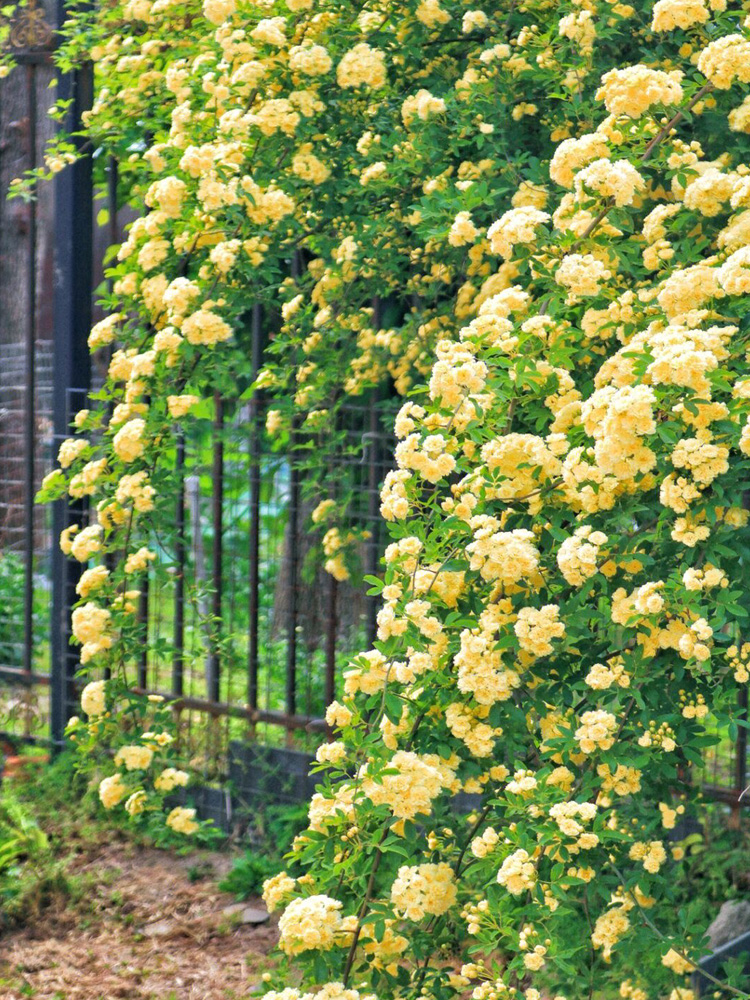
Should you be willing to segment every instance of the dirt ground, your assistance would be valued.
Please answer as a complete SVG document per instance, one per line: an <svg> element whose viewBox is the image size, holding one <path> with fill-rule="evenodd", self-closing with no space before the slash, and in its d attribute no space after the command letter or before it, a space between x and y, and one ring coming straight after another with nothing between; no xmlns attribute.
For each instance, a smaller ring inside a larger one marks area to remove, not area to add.
<svg viewBox="0 0 750 1000"><path fill-rule="evenodd" d="M224 855L206 854L180 858L166 852L113 844L73 865L72 871L89 890L75 906L49 907L30 927L0 936L0 1000L116 1000L235 1000L252 996L271 960L266 957L278 938L274 918L261 924L242 923L242 919L262 920L263 902L251 899L238 908L233 897L216 889L216 884L232 861Z"/></svg>

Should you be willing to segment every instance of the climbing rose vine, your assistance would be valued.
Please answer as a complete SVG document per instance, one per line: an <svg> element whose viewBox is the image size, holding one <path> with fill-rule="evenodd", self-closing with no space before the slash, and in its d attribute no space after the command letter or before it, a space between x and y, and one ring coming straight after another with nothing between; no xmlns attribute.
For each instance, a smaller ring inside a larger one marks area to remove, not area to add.
<svg viewBox="0 0 750 1000"><path fill-rule="evenodd" d="M145 581L169 587L179 542L174 533L175 468L180 441L201 440L217 395L240 403L261 390L268 397L268 439L285 449L294 423L299 457L310 453L318 460L305 477L320 562L340 580L355 570L362 529L348 513L353 491L340 476L328 476L329 458L341 445L339 410L354 396L393 388L402 395L429 370L433 345L513 281L515 263L497 264L483 233L507 203L538 215L548 196L547 162L555 139L568 135L594 99L597 75L572 69L578 42L541 3L545 29L526 30L528 9L488 16L427 2L353 11L338 4L254 6L129 3L73 8L56 57L62 70L94 54L97 96L80 135L61 134L47 154L46 173L53 175L95 144L95 177L104 182L101 165L117 160L118 199L143 212L118 250L101 297L108 314L92 330L88 341L104 385L76 418L40 497L88 500L91 517L64 530L59 544L82 568L72 628L84 675L107 668L106 711L74 720L71 730L85 764L99 780L113 778L107 754L151 731L150 706L130 693L147 638L138 617ZM155 764L120 774L123 796L102 795L111 809L133 800L144 817L163 807ZM630 46L632 8L614 6L598 36L604 65L611 51ZM258 308L271 335L261 372L249 372L250 324ZM212 644L233 642L211 618L201 628ZM434 469L449 471L451 456L434 456ZM205 595L190 589L185 598L200 609ZM575 116L564 95L575 97ZM168 644L161 636L157 660Z"/></svg>
<svg viewBox="0 0 750 1000"><path fill-rule="evenodd" d="M396 467L383 486L382 514L391 522L377 644L346 671L343 699L329 708L328 719L341 735L317 754L326 780L310 805L310 828L296 841L290 870L266 883L268 906L284 905L280 947L305 969L310 988L271 990L274 1000L308 997L553 997L693 998L689 977L702 950L702 907L669 908L682 848L669 837L690 801L688 775L708 743L707 718L731 723L750 654L741 584L748 539L746 504L750 448L748 334L750 167L746 166L742 87L750 82L750 33L741 11L663 0L654 6L652 30L673 42L669 60L616 67L603 74L596 96L603 109L590 128L559 143L548 168L558 193L541 207L516 203L488 227L489 250L513 267L513 284L486 299L456 337L439 340L427 391L405 402L396 420ZM474 793L480 800L468 817L450 810L456 792ZM714 133L697 140L693 121L710 113ZM594 11L583 8L573 20L595 36ZM736 979L728 992L746 997Z"/></svg>
<svg viewBox="0 0 750 1000"><path fill-rule="evenodd" d="M461 2L354 5L335 3L254 5L145 2L74 7L57 57L63 69L94 54L97 88L93 109L85 113L84 150L96 145L95 173L103 184L103 166L116 158L119 199L142 212L119 251L103 301L110 314L90 335L95 364L109 370L103 393L115 412L104 420L96 407L78 419L77 455L66 455L75 474L87 465L85 487L97 502L108 498L131 461L148 469L155 510L139 510L141 524L169 531L165 454L176 433L208 419L213 391L235 400L261 389L268 401L266 426L270 445L288 449L293 427L299 461L316 456L304 478L321 563L339 580L357 576L363 529L351 512L358 499L345 476L329 476L330 461L352 442L341 410L359 396L405 394L429 374L435 345L442 336L453 337L489 296L510 286L516 269L490 253L485 230L512 202L530 212L542 210L548 196L547 162L557 140L574 133L590 114L598 77L592 65L606 66L632 47L633 8L614 3L599 27L591 66L577 67L580 31L545 2L484 14ZM260 308L269 341L256 385L248 364L252 307ZM65 169L82 137L63 134L47 155L47 174ZM104 548L116 550L127 529L110 523ZM158 469L148 464L154 440L160 441ZM99 459L103 442L108 465L93 466L84 460Z"/></svg>
<svg viewBox="0 0 750 1000"><path fill-rule="evenodd" d="M397 998L692 1000L689 976L702 950L703 907L672 905L682 849L671 833L691 806L690 773L720 730L736 731L737 685L747 683L750 648L741 586L748 549L750 222L750 31L747 4L705 0L581 4L521 3L485 11L457 2L329 6L309 0L250 5L207 0L201 14L161 0L80 14L81 38L98 34L106 80L87 128L104 149L131 150L130 195L152 209L133 225L113 273L112 315L92 332L92 348L119 342L102 398L115 407L85 410L44 493L92 496L98 520L68 533L62 543L90 572L73 627L87 665L112 665L123 686L134 645L132 585L155 556L147 537L168 510L170 471L166 441L240 371L248 306L283 301L271 362L255 384L279 396L272 429L288 427L293 415L328 429L340 399L391 376L407 398L396 419L396 466L383 485L382 512L391 527L376 644L348 665L340 698L326 713L337 738L317 753L322 781L286 869L264 888L269 908L280 909L280 947L301 972L268 980L270 1000L387 1000ZM146 758L123 748L106 794ZM380 329L372 298L394 299L393 329ZM159 140L143 140L146 107ZM118 557L113 571L96 563L106 553ZM456 794L476 796L467 815ZM736 979L722 988L746 997Z"/></svg>

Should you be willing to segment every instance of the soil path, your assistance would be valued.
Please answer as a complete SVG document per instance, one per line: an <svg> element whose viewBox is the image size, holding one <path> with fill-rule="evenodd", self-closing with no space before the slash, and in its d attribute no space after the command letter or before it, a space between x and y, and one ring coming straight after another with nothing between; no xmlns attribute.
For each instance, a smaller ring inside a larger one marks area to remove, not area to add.
<svg viewBox="0 0 750 1000"><path fill-rule="evenodd" d="M243 905L254 909L252 913L232 912L233 897L216 889L216 882L232 863L226 856L206 853L182 858L156 850L113 845L73 863L69 871L90 889L74 907L48 909L29 927L0 937L0 1000L188 1000L238 1000L252 995L271 962L266 956L278 939L274 919L259 925L240 923L245 918L262 919L263 903L252 899Z"/></svg>

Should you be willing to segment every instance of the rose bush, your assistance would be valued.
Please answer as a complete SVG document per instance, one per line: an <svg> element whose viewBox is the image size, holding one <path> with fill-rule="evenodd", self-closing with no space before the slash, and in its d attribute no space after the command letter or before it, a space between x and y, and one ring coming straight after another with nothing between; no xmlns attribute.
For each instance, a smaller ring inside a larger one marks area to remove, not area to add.
<svg viewBox="0 0 750 1000"><path fill-rule="evenodd" d="M689 976L702 950L703 906L671 906L681 847L669 838L691 798L689 773L722 728L736 733L737 685L747 683L750 654L741 580L748 551L750 375L748 371L750 50L747 5L720 0L555 4L540 0L486 12L448 1L351 7L301 0L253 5L207 0L202 11L163 0L134 0L77 14L62 59L73 59L93 40L101 87L85 131L102 149L129 160L123 182L131 199L148 207L119 251L108 318L91 332L93 349L117 343L100 404L82 412L42 495L92 496L97 522L67 532L62 545L89 568L73 627L87 665L108 665L123 684L138 641L132 614L138 578L155 555L150 535L171 513L168 442L208 395L246 379L246 317L250 306L282 303L267 364L254 386L276 394L272 431L308 425L313 442L335 436L337 407L389 376L407 398L395 421L397 467L383 484L382 511L391 528L376 645L353 661L327 718L340 737L318 753L323 782L285 872L265 887L269 907L283 906L280 947L303 969L303 987L269 982L272 1000L414 997L690 999ZM345 538L345 504L319 483L318 523ZM121 753L106 793L117 797L141 746ZM329 570L348 574L346 549L329 537ZM481 796L468 818L451 807L458 791ZM49 168L62 167L68 150L63 138ZM747 997L736 974L722 988Z"/></svg>
<svg viewBox="0 0 750 1000"><path fill-rule="evenodd" d="M283 449L294 427L298 461L315 454L304 480L313 505L331 500L316 523L328 570L342 580L354 572L361 535L352 483L327 475L328 459L350 445L340 410L355 396L406 392L429 373L433 348L443 334L453 336L485 299L512 283L514 265L497 267L483 233L510 201L536 212L545 204L549 182L545 164L557 140L571 134L590 115L600 67L632 46L632 8L615 3L599 26L590 68L576 65L581 32L592 38L592 24L580 29L544 2L487 16L460 3L421 3L358 10L317 3L292 10L282 2L239 11L232 6L154 2L74 8L58 56L61 68L94 56L98 98L85 117L85 144L97 146L96 170L116 158L120 199L149 212L133 226L111 272L112 292L103 299L111 314L91 335L92 350L118 348L104 392L115 408L111 440L118 459L174 437L175 424L206 413L208 386L232 399L254 391L248 369L251 306L262 306L270 340L258 384L270 399L267 433ZM63 134L47 155L47 174L63 169L75 154L71 136ZM79 424L81 434L99 436L102 419L92 410ZM98 494L108 486L99 467L87 470L87 485ZM136 412L150 392L148 414ZM136 408L117 406L130 394Z"/></svg>

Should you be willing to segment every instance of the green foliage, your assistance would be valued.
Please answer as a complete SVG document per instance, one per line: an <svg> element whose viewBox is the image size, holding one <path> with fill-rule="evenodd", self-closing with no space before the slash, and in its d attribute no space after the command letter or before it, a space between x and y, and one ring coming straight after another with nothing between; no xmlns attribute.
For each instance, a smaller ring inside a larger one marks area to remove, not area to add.
<svg viewBox="0 0 750 1000"><path fill-rule="evenodd" d="M719 806L708 809L703 833L691 833L679 844L685 851L685 860L679 871L677 886L677 897L685 903L698 898L704 906L719 907L725 900L746 897L750 889L750 830L747 817L743 817L741 825L737 829L728 825L725 810Z"/></svg>
<svg viewBox="0 0 750 1000"><path fill-rule="evenodd" d="M32 808L35 814L42 817L44 822L48 816L60 815L61 811L69 811L75 805L75 811L80 814L83 802L87 797L87 784L77 767L75 753L70 749L54 755L51 760L42 759L26 766L26 772L29 779L16 785L15 795L23 803Z"/></svg>
<svg viewBox="0 0 750 1000"><path fill-rule="evenodd" d="M228 874L219 884L220 888L235 895L239 900L260 893L264 881L279 872L282 867L284 855L289 851L296 836L303 831L307 824L307 805L267 805L254 813L255 826L251 833L255 845L247 849L244 855L237 860Z"/></svg>
<svg viewBox="0 0 750 1000"><path fill-rule="evenodd" d="M271 804L261 811L259 818L259 829L262 839L262 844L265 851L275 850L281 857L290 850L295 837L308 826L308 804L295 805L275 805Z"/></svg>
<svg viewBox="0 0 750 1000"><path fill-rule="evenodd" d="M219 888L236 896L240 900L261 893L264 881L279 871L280 866L268 857L249 848L244 855L235 862L231 870L219 883Z"/></svg>
<svg viewBox="0 0 750 1000"><path fill-rule="evenodd" d="M0 552L0 590L3 600L2 614L0 614L0 662L9 666L22 666L23 645L20 640L21 628L24 618L24 598L25 568L23 559L18 553L10 551ZM46 601L38 594L34 596L33 609L34 623L38 626L42 624ZM34 628L34 634L38 637L40 629Z"/></svg>
<svg viewBox="0 0 750 1000"><path fill-rule="evenodd" d="M222 846L226 839L225 833L210 821L202 821L195 832L188 838L165 825L163 815L158 812L149 812L139 832L141 839L159 849L173 851L182 855L188 855L198 849L215 850ZM127 823L122 814L108 814L108 821L114 821L122 830L132 830L132 824Z"/></svg>
<svg viewBox="0 0 750 1000"><path fill-rule="evenodd" d="M37 823L10 793L4 792L0 801L0 875L6 875L23 860L36 859L45 856L49 851L50 847L48 839Z"/></svg>
<svg viewBox="0 0 750 1000"><path fill-rule="evenodd" d="M0 928L23 922L31 915L39 912L54 895L67 894L69 887L62 863L55 856L50 841L29 808L5 787L0 792Z"/></svg>
<svg viewBox="0 0 750 1000"><path fill-rule="evenodd" d="M185 756L177 738L175 715L167 702L159 695L146 696L132 691L124 678L89 683L82 692L81 703L85 719L76 717L69 720L66 733L75 747L76 767L91 788L95 787L101 807L114 815L115 806L124 805L124 812L131 823L158 847L174 847L176 836L183 845L186 837L198 836L197 843L203 846L215 844L223 835L208 821L197 821L195 807L178 805L174 800L190 781L191 775L177 766Z"/></svg>

